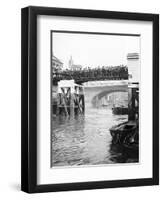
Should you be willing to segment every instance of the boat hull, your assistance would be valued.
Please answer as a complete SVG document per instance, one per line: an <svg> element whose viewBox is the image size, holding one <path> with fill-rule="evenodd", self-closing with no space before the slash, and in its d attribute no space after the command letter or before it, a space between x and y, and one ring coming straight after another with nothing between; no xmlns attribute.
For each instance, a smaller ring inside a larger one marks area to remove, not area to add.
<svg viewBox="0 0 163 200"><path fill-rule="evenodd" d="M116 115L124 115L128 114L128 108L126 107L116 107L112 108L112 113Z"/></svg>
<svg viewBox="0 0 163 200"><path fill-rule="evenodd" d="M129 149L138 149L138 139L139 141L138 134L138 124L135 122L126 122L115 126L110 129L110 133L112 137L112 143L115 144L121 144L125 146Z"/></svg>

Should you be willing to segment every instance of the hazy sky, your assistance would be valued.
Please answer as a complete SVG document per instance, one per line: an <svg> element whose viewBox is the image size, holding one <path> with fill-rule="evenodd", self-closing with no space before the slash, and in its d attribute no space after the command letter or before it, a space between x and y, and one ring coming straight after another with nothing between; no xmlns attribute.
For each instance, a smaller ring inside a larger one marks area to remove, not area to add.
<svg viewBox="0 0 163 200"><path fill-rule="evenodd" d="M140 53L140 36L129 36L109 35L85 34L59 33L53 32L52 39L52 53L64 63L64 68L68 68L68 62L71 55L75 64L79 64L83 66L95 67L105 65L105 66L127 64L127 60L126 57L128 53Z"/></svg>

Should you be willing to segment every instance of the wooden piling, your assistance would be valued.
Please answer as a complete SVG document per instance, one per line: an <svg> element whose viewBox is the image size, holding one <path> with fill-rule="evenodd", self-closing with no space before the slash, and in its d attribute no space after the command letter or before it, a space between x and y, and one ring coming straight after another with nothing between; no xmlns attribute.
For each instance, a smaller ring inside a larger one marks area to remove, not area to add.
<svg viewBox="0 0 163 200"><path fill-rule="evenodd" d="M74 117L74 107L75 109L74 100L74 94L72 94L74 93L70 94L70 116L73 117Z"/></svg>
<svg viewBox="0 0 163 200"><path fill-rule="evenodd" d="M58 85L58 97L57 106L58 110L57 115L61 114L62 113L66 115L66 116L71 115L69 116L73 117L75 112L83 114L84 112L84 98L83 87L80 85L75 84L71 79L71 81L65 80L66 81L59 82Z"/></svg>
<svg viewBox="0 0 163 200"><path fill-rule="evenodd" d="M136 109L137 111L136 104L137 92L137 88L129 87L128 90L128 120L134 121L135 119L136 121Z"/></svg>

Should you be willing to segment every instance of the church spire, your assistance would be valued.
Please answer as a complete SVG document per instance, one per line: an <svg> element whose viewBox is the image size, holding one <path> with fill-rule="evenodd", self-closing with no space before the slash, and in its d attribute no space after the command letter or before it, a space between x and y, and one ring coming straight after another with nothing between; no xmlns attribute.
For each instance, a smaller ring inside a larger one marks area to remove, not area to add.
<svg viewBox="0 0 163 200"><path fill-rule="evenodd" d="M69 65L70 70L71 69L73 65L73 62L72 55L70 56Z"/></svg>

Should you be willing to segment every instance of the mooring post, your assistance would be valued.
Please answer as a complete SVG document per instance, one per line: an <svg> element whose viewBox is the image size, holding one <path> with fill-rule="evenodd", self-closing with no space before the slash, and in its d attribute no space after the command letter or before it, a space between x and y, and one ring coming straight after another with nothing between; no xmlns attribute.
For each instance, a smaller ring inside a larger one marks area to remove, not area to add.
<svg viewBox="0 0 163 200"><path fill-rule="evenodd" d="M73 117L74 117L74 107L75 109L74 102L74 91L75 93L74 89L74 85L71 85L70 92L70 116Z"/></svg>
<svg viewBox="0 0 163 200"><path fill-rule="evenodd" d="M59 108L60 104L60 93L57 93L57 102L56 115L59 115L60 111L60 106Z"/></svg>
<svg viewBox="0 0 163 200"><path fill-rule="evenodd" d="M82 103L83 113L84 115L85 109L85 103L84 94L82 94L81 99L82 99Z"/></svg>
<svg viewBox="0 0 163 200"><path fill-rule="evenodd" d="M135 110L135 95L137 88L135 88L129 87L128 90L128 120L132 120L131 121L135 120L135 113L136 115Z"/></svg>

